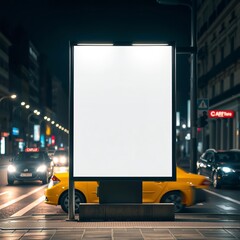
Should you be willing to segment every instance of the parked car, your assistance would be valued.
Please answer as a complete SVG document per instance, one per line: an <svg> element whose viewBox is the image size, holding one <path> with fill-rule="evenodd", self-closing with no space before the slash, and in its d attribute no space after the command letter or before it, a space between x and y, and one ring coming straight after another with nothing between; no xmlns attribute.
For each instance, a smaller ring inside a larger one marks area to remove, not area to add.
<svg viewBox="0 0 240 240"><path fill-rule="evenodd" d="M53 165L51 160L48 156L46 152L40 151L39 148L26 148L24 152L21 152L16 155L11 161L10 159L10 163L8 167L7 176L8 183L9 185L13 185L15 180L22 181L26 181L41 180L43 184L45 184L49 182L49 180L53 173Z"/></svg>
<svg viewBox="0 0 240 240"><path fill-rule="evenodd" d="M202 154L200 158L197 162L197 168L198 174L204 175L208 177L212 180L213 186L216 188L221 188L222 185L235 185L235 186L240 184L240 151L235 149L233 150L222 150L208 149Z"/></svg>
<svg viewBox="0 0 240 240"><path fill-rule="evenodd" d="M210 181L206 177L195 174L188 173L181 169L177 167L177 181L168 182L164 182L148 181L143 182L143 203L175 203L175 212L180 212L186 207L192 206L197 203L206 201L206 194L202 189L209 188ZM68 211L68 180L69 176L68 172L60 173L54 173L50 181L47 189L45 189L45 203L53 205L61 205L62 209L66 212ZM80 203L98 203L99 201L97 194L98 182L86 182L80 181L75 183L75 209L78 213Z"/></svg>
<svg viewBox="0 0 240 240"><path fill-rule="evenodd" d="M69 160L68 151L66 150L56 150L52 158L53 160L54 165L57 166L68 166L69 164Z"/></svg>

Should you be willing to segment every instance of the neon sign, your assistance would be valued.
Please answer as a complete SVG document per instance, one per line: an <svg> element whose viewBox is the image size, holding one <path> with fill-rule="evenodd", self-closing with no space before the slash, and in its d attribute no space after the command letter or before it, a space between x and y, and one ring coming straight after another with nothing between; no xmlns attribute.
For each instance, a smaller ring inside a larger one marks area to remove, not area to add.
<svg viewBox="0 0 240 240"><path fill-rule="evenodd" d="M234 118L234 111L232 110L209 110L208 113L208 117L211 118Z"/></svg>

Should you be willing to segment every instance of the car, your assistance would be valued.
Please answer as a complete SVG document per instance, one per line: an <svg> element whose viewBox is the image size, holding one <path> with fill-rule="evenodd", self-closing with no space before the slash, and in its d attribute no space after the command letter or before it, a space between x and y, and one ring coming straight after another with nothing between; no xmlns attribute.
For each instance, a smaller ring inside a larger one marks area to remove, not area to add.
<svg viewBox="0 0 240 240"><path fill-rule="evenodd" d="M52 159L53 156L56 150L54 149L56 148L49 148L48 150L47 148L47 153L50 159Z"/></svg>
<svg viewBox="0 0 240 240"><path fill-rule="evenodd" d="M235 186L240 185L240 151L235 149L229 150L223 150L207 149L200 157L200 158L197 162L197 173L206 176L211 180L214 187L215 188L220 188L224 185L233 185Z"/></svg>
<svg viewBox="0 0 240 240"><path fill-rule="evenodd" d="M195 174L188 173L181 169L182 168L177 167L177 181L168 181L164 182L150 181L143 181L143 203L174 203L175 207L175 212L180 212L186 207L192 206L197 203L206 201L206 195L203 189L209 188L210 182L206 177ZM52 177L48 185L48 188L44 190L45 198L45 203L53 205L60 205L64 212L68 212L68 180L69 176L68 172L56 172ZM98 182L90 181L75 181L75 211L78 212L80 203L99 203L98 193L97 195Z"/></svg>
<svg viewBox="0 0 240 240"><path fill-rule="evenodd" d="M28 181L41 180L42 184L46 184L50 181L49 180L53 173L53 165L51 160L48 156L46 152L38 150L40 149L38 148L26 148L24 152L21 152L16 155L10 162L7 172L7 180L9 185L13 185L15 180L20 181Z"/></svg>
<svg viewBox="0 0 240 240"><path fill-rule="evenodd" d="M54 165L57 166L68 166L69 164L69 160L68 151L66 150L56 150L52 158L53 160Z"/></svg>

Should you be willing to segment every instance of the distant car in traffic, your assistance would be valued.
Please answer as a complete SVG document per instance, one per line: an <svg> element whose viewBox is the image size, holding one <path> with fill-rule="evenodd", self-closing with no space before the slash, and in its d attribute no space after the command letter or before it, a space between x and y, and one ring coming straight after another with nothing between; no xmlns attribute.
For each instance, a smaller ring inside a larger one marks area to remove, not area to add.
<svg viewBox="0 0 240 240"><path fill-rule="evenodd" d="M56 150L52 158L53 162L55 166L68 166L69 164L69 160L68 151L66 150Z"/></svg>
<svg viewBox="0 0 240 240"><path fill-rule="evenodd" d="M52 159L53 156L56 150L54 149L56 148L49 148L48 150L47 148L47 153L50 159Z"/></svg>
<svg viewBox="0 0 240 240"><path fill-rule="evenodd" d="M144 203L174 203L175 207L175 212L180 212L186 207L192 206L197 203L206 201L206 193L201 189L205 189L209 187L210 181L206 177L195 174L188 173L181 169L177 167L177 181L168 182L146 181L143 182L143 199L142 199ZM47 189L45 189L45 203L53 205L61 205L62 209L66 212L68 212L68 180L69 176L68 172L54 173L50 181ZM98 183L93 181L75 181L75 211L78 212L80 203L98 203L99 201L97 194Z"/></svg>
<svg viewBox="0 0 240 240"><path fill-rule="evenodd" d="M41 180L43 185L44 184L48 183L51 176L52 176L53 170L53 165L51 160L48 156L46 152L41 151L37 148L26 148L24 152L21 152L16 155L11 161L10 159L10 163L8 167L7 176L8 183L9 185L13 185L15 180L20 181L28 181Z"/></svg>
<svg viewBox="0 0 240 240"><path fill-rule="evenodd" d="M212 181L214 188L220 188L224 185L240 185L240 151L235 149L236 150L222 150L208 149L202 154L200 158L197 162L197 170L198 174L204 175L210 178Z"/></svg>

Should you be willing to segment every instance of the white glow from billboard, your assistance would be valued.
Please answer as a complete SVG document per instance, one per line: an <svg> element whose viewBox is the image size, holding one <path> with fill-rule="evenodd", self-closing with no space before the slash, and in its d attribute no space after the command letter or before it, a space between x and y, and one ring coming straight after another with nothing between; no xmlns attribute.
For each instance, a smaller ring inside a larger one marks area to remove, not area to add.
<svg viewBox="0 0 240 240"><path fill-rule="evenodd" d="M152 178L166 177L171 178L173 174L173 141L173 111L173 74L172 46L144 46L74 46L73 75L73 104L73 177L83 178L94 177L113 177Z"/></svg>

